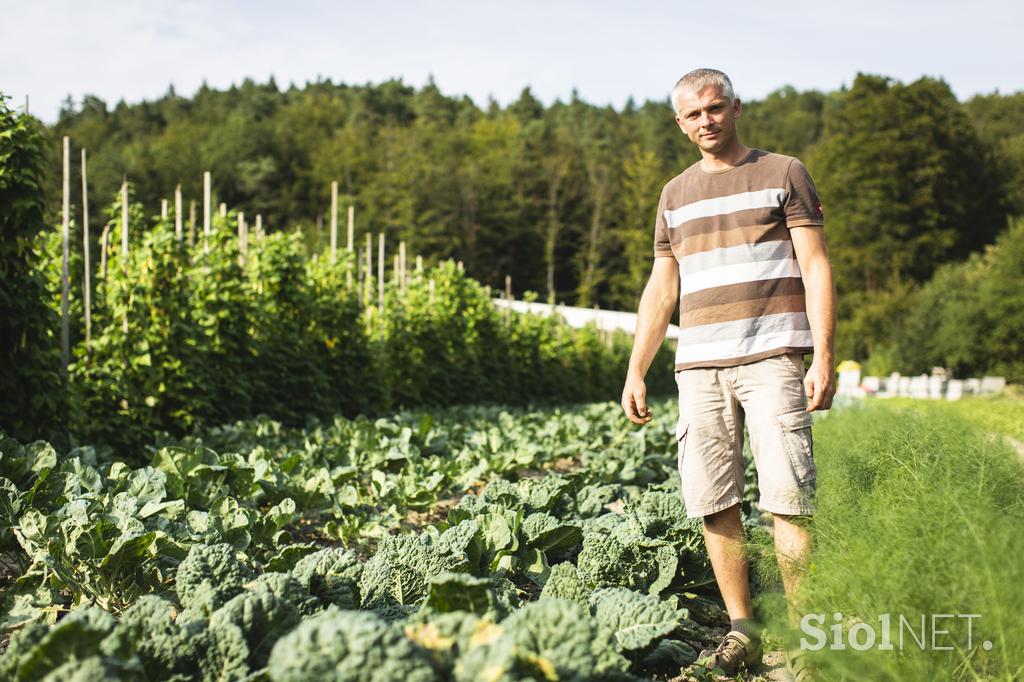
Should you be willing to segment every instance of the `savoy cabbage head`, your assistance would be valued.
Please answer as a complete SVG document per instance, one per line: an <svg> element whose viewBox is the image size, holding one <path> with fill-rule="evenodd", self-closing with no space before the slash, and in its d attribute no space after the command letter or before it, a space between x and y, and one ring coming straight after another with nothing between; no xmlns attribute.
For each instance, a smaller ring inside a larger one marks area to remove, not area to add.
<svg viewBox="0 0 1024 682"><path fill-rule="evenodd" d="M581 541L583 535L579 525L574 522L561 520L549 514L543 512L531 513L523 519L521 529L528 547L535 548L546 553L559 554L575 548Z"/></svg>
<svg viewBox="0 0 1024 682"><path fill-rule="evenodd" d="M496 628L480 633L471 649L460 657L455 669L456 679L464 681L485 679L494 681L528 679L590 680L625 672L630 663L618 653L607 629L603 629L586 608L576 602L553 598L540 600L526 605L501 622Z"/></svg>
<svg viewBox="0 0 1024 682"><path fill-rule="evenodd" d="M481 558L482 542L480 537L481 525L476 519L467 519L459 522L443 531L438 538L437 544L440 551L457 556L465 556L471 567L479 567Z"/></svg>
<svg viewBox="0 0 1024 682"><path fill-rule="evenodd" d="M368 612L340 610L332 607L305 620L275 645L269 658L268 673L272 682L310 682L314 680L331 680L335 682L431 682L438 678L429 653L409 640L401 630Z"/></svg>
<svg viewBox="0 0 1024 682"><path fill-rule="evenodd" d="M291 570L291 574L309 595L318 598L324 606L332 604L343 609L353 609L359 606L358 582L364 566L353 551L341 548L325 548L301 558Z"/></svg>
<svg viewBox="0 0 1024 682"><path fill-rule="evenodd" d="M197 630L193 636L198 652L198 666L199 678L204 682L231 682L245 680L252 671L249 666L249 649L245 634L239 626L232 623L223 622L203 630Z"/></svg>
<svg viewBox="0 0 1024 682"><path fill-rule="evenodd" d="M244 584L252 579L252 570L236 558L236 551L231 545L223 543L214 545L195 544L190 549L188 554L178 567L175 578L175 587L180 603L194 616L207 615L236 595L242 592Z"/></svg>
<svg viewBox="0 0 1024 682"><path fill-rule="evenodd" d="M359 583L362 608L371 608L390 604L407 605L419 603L427 595L429 578L445 572L466 572L469 564L464 556L457 556L444 551L425 534L389 536L382 541L376 553L364 566Z"/></svg>
<svg viewBox="0 0 1024 682"><path fill-rule="evenodd" d="M245 641L248 653L247 660L249 667L255 670L263 667L266 663L274 644L284 635L298 625L301 617L297 608L290 602L266 589L258 589L237 595L213 613L209 622L210 629L215 629L221 626L233 625L238 627Z"/></svg>
<svg viewBox="0 0 1024 682"><path fill-rule="evenodd" d="M582 487L575 496L576 510L577 515L582 518L588 518L598 516L605 513L605 505L621 498L623 494L623 487L618 484L593 484Z"/></svg>
<svg viewBox="0 0 1024 682"><path fill-rule="evenodd" d="M246 592L266 592L294 606L300 614L306 615L319 610L320 604L318 600L307 593L302 584L289 573L269 572L261 575L253 581L245 585Z"/></svg>
<svg viewBox="0 0 1024 682"><path fill-rule="evenodd" d="M428 582L428 593L423 605L425 610L436 613L444 613L456 611L464 611L480 615L488 614L497 615L501 611L491 580L462 573L445 572L430 578Z"/></svg>
<svg viewBox="0 0 1024 682"><path fill-rule="evenodd" d="M590 597L591 610L600 627L622 652L650 652L659 640L673 631L687 614L685 610L681 612L676 608L673 596L672 601L622 588L606 588L595 591Z"/></svg>
<svg viewBox="0 0 1024 682"><path fill-rule="evenodd" d="M589 606L589 597L592 591L580 575L576 566L571 563L563 562L553 566L541 592L540 599L546 599L559 598L573 601L585 606Z"/></svg>
<svg viewBox="0 0 1024 682"><path fill-rule="evenodd" d="M622 587L641 590L645 589L658 578L658 569L655 551L636 542L625 541L621 534L587 533L584 537L583 548L579 554L577 566L581 577L590 588L611 587Z"/></svg>
<svg viewBox="0 0 1024 682"><path fill-rule="evenodd" d="M135 655L147 679L156 680L190 680L194 668L196 653L193 638L174 621L179 608L168 599L154 595L144 595L123 613L113 631L102 643L101 649L105 654L122 659L129 659Z"/></svg>
<svg viewBox="0 0 1024 682"><path fill-rule="evenodd" d="M43 677L39 682L93 682L100 680L107 682L118 682L122 680L126 681L134 679L132 672L116 659L106 658L98 656L91 656L83 660L72 659L66 662Z"/></svg>
<svg viewBox="0 0 1024 682"><path fill-rule="evenodd" d="M402 626L405 635L416 644L429 652L443 678L449 679L453 678L455 664L460 655L474 646L479 646L481 638L486 639L487 633L497 631L498 627L491 616L481 616L465 611L455 611L444 613L421 611L409 617Z"/></svg>
<svg viewBox="0 0 1024 682"><path fill-rule="evenodd" d="M651 490L644 493L636 504L625 505L625 514L630 526L636 529L647 538L664 542L672 546L678 559L677 575L673 580L674 587L687 588L707 584L713 580L713 573L704 544L702 521L698 518L687 518L685 508L678 492Z"/></svg>
<svg viewBox="0 0 1024 682"><path fill-rule="evenodd" d="M28 625L12 642L10 646L0 659L0 679L24 682L40 680L70 661L83 660L97 654L102 641L115 629L116 620L109 614L97 607L91 607L71 612L50 628L37 624Z"/></svg>

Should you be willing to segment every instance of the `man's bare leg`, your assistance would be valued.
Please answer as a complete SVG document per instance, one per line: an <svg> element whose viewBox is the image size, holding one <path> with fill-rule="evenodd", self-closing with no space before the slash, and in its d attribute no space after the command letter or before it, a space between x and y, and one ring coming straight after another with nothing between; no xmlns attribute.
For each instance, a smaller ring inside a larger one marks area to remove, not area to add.
<svg viewBox="0 0 1024 682"><path fill-rule="evenodd" d="M776 555L780 570L787 599L790 622L794 627L798 626L800 617L794 599L798 588L807 570L807 563L810 541L810 535L806 527L797 523L800 517L778 514L774 514L774 538Z"/></svg>
<svg viewBox="0 0 1024 682"><path fill-rule="evenodd" d="M741 520L739 504L703 517L705 543L718 585L731 620L749 619L753 618L748 578L748 564L744 549L745 536Z"/></svg>
<svg viewBox="0 0 1024 682"><path fill-rule="evenodd" d="M701 655L709 665L720 668L728 675L736 675L741 665L751 666L760 664L762 651L759 634L753 628L752 609L748 578L748 564L744 548L745 536L741 520L739 504L703 518L705 543L718 585L730 617L730 630L715 650L702 650Z"/></svg>

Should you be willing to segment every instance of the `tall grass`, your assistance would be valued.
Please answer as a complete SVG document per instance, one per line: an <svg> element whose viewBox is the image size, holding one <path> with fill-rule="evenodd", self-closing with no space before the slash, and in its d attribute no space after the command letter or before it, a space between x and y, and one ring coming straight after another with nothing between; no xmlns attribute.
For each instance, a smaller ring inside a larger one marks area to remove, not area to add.
<svg viewBox="0 0 1024 682"><path fill-rule="evenodd" d="M960 416L990 432L1008 436L1018 441L1024 441L1024 399L1003 394L995 396L973 397L951 402L930 402L900 398L894 401L896 405L923 409L945 412Z"/></svg>
<svg viewBox="0 0 1024 682"><path fill-rule="evenodd" d="M812 651L807 656L825 679L910 680L957 679L1020 679L1024 674L1024 469L1012 450L986 436L983 430L946 409L928 405L905 409L877 403L835 412L814 426L819 477L818 514L813 518L811 564L796 605L799 614L824 614L829 646L833 644L834 613L842 614L839 626L846 649ZM882 614L890 614L892 650L855 650L849 647L849 628L860 622L871 625L880 640ZM771 629L796 646L801 632L785 628L786 614L777 593L761 600ZM923 651L911 633L921 636L921 615L926 621L926 639ZM935 642L944 651L932 647L932 615L937 614ZM968 647L968 614L975 614ZM901 615L909 624L901 629ZM941 618L942 613L961 617Z"/></svg>

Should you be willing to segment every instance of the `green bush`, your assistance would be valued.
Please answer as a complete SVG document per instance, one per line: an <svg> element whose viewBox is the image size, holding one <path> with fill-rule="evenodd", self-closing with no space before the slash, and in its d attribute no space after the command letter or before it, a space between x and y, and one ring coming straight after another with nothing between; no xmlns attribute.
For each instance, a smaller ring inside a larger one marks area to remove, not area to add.
<svg viewBox="0 0 1024 682"><path fill-rule="evenodd" d="M325 252L311 259L299 233L273 233L250 241L245 259L240 258L235 215L215 216L209 240L200 235L192 246L175 237L172 219L147 221L139 204L129 204L129 253L121 254L121 197L109 209L106 273L94 276L92 339L87 345L79 333L71 367L71 432L83 442L106 443L127 454L152 441L153 432L183 435L202 425L221 424L262 414L299 426L310 416L376 415L396 409L485 402L514 405L618 400L632 340L628 334L607 334L594 328L571 329L560 318L510 313L493 305L491 291L448 262L409 275L404 291L387 281L383 308L360 303L359 288L346 286L353 259L344 251L333 264ZM41 271L50 285L43 298L58 309L60 237L51 231L36 238ZM671 351L663 348L647 380L652 396L674 391ZM80 282L73 282L73 326L81 326Z"/></svg>
<svg viewBox="0 0 1024 682"><path fill-rule="evenodd" d="M52 438L58 435L65 420L66 402L65 382L61 374L59 350L59 319L47 305L46 279L38 269L38 257L31 246L44 227L43 190L43 142L37 121L27 116L16 116L6 103L6 98L0 96L0 340L0 385L5 396L0 402L0 423L7 432L21 439ZM59 286L60 260L56 263Z"/></svg>
<svg viewBox="0 0 1024 682"><path fill-rule="evenodd" d="M896 368L906 374L926 372L934 366L950 367L955 376L1005 375L1011 382L1024 382L1024 219L1017 219L984 254L975 254L965 262L941 267L932 279L914 294L895 332L892 345Z"/></svg>

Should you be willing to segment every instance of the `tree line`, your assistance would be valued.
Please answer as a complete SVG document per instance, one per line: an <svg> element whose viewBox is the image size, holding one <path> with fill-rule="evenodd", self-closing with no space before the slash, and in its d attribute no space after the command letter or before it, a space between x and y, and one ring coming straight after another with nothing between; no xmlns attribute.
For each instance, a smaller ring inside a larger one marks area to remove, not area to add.
<svg viewBox="0 0 1024 682"><path fill-rule="evenodd" d="M139 199L152 212L180 181L186 197L200 197L202 170L213 171L219 200L252 214L261 213L269 231L300 228L313 251L325 244L330 181L339 180L343 202L356 206L356 233L384 232L392 242L402 239L433 263L450 257L464 261L468 275L500 289L509 274L516 292L531 290L569 304L634 309L649 269L655 206L661 185L699 158L695 148L677 131L669 101L628 102L620 109L591 105L576 96L544 106L527 88L508 106L443 95L432 81L418 89L394 80L378 84L350 85L324 80L286 88L248 80L223 91L203 86L191 99L170 91L157 101L111 106L94 97L67 103L52 128L51 181L46 182L51 212L59 206L59 136L67 135L90 152L90 182L99 197L112 197L126 175ZM1024 212L1024 93L979 95L960 103L944 81L926 77L906 84L881 76L858 74L850 86L828 93L784 87L762 99L745 102L739 128L746 144L803 158L819 186L840 297L839 355L859 359L893 357L894 327L920 287L945 263L959 263L993 242L1012 216Z"/></svg>

